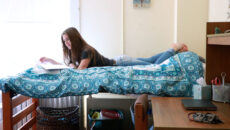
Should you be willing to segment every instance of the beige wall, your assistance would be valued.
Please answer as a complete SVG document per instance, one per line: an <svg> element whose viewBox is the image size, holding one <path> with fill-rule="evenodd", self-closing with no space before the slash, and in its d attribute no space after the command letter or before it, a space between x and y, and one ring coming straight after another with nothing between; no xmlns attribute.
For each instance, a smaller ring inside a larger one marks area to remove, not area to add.
<svg viewBox="0 0 230 130"><path fill-rule="evenodd" d="M208 20L208 0L178 0L178 4L177 29L177 41L186 43L191 51L195 52L200 55L204 57L205 57L206 39L206 23Z"/></svg>
<svg viewBox="0 0 230 130"><path fill-rule="evenodd" d="M121 54L125 54L136 57L148 57L165 50L169 48L171 43L176 42L183 42L187 43L190 49L200 55L205 57L205 42L206 24L208 17L208 0L151 0L151 4L149 8L133 8L133 0L99 0L95 1L89 0L81 0L80 5L80 13L81 19L80 24L81 32L87 41L104 55L108 57L112 57Z"/></svg>
<svg viewBox="0 0 230 130"><path fill-rule="evenodd" d="M124 53L128 55L137 57L142 56L152 56L152 55L165 50L169 48L171 42L172 43L173 42L174 30L174 0L151 0L151 3L150 8L133 8L133 0L124 0Z"/></svg>
<svg viewBox="0 0 230 130"><path fill-rule="evenodd" d="M80 31L82 35L88 43L94 47L101 53L107 57L113 57L119 55L123 53L123 4L122 0L80 0Z"/></svg>

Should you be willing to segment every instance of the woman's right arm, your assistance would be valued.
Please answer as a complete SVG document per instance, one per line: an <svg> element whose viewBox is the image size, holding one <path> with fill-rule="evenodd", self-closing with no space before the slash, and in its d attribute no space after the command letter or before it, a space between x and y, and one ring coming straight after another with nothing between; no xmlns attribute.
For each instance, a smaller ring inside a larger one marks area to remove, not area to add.
<svg viewBox="0 0 230 130"><path fill-rule="evenodd" d="M50 58L45 57L41 57L40 60L41 63L46 63L47 62L53 64L60 65L62 64ZM76 69L79 67L77 66L72 63L68 65L70 68L74 68Z"/></svg>
<svg viewBox="0 0 230 130"><path fill-rule="evenodd" d="M41 63L45 63L46 62L54 64L62 64L50 58L45 57L41 57L40 60Z"/></svg>

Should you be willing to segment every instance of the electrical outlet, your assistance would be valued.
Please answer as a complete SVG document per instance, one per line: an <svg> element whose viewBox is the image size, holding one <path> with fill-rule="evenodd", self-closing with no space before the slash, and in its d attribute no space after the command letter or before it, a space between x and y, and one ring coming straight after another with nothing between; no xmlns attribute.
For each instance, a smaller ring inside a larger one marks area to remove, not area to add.
<svg viewBox="0 0 230 130"><path fill-rule="evenodd" d="M227 19L230 19L230 12L227 12Z"/></svg>

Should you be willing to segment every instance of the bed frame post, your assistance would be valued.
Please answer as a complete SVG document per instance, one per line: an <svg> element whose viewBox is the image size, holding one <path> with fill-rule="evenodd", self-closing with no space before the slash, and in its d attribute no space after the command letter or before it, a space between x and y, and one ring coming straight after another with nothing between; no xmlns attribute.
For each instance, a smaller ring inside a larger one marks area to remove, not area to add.
<svg viewBox="0 0 230 130"><path fill-rule="evenodd" d="M136 104L135 107L135 130L148 130L148 117L147 113L144 113L145 111L142 104Z"/></svg>
<svg viewBox="0 0 230 130"><path fill-rule="evenodd" d="M148 108L148 96L147 94L143 94L139 96L136 100L134 106L135 123L135 130L148 130L148 116L147 112Z"/></svg>
<svg viewBox="0 0 230 130"><path fill-rule="evenodd" d="M38 99L36 98L32 98L32 102L36 104L36 108L38 106ZM37 115L36 109L34 111L33 109L32 116L32 117L36 117ZM32 130L36 130L37 128L36 124L38 123L34 123L33 127L32 125ZM36 122L37 122L37 121L36 120Z"/></svg>
<svg viewBox="0 0 230 130"><path fill-rule="evenodd" d="M12 116L13 112L12 107L11 92L10 91L6 93L2 93L2 101L4 105L3 106L3 130L13 130L13 125L11 124L13 124L12 120Z"/></svg>

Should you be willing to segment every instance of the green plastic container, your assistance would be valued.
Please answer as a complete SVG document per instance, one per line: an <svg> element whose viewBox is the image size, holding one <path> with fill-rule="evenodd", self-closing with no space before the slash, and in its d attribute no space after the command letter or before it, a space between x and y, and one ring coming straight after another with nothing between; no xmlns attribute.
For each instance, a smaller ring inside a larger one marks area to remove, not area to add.
<svg viewBox="0 0 230 130"><path fill-rule="evenodd" d="M124 118L123 115L123 114L120 110L112 109L106 109L108 110L112 110L118 112L120 114L120 118L116 119L93 119L92 116L94 112L99 112L99 114L101 110L97 110L99 109L95 110L90 110L88 115L89 123L90 128L93 128L93 130L120 130L124 129L122 128L123 124L122 126L123 122L122 124Z"/></svg>

